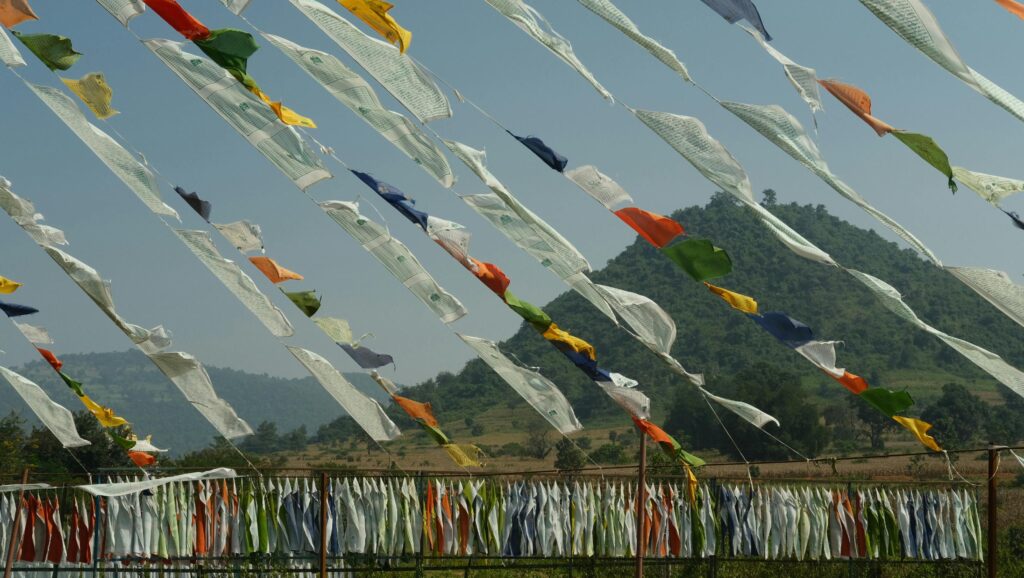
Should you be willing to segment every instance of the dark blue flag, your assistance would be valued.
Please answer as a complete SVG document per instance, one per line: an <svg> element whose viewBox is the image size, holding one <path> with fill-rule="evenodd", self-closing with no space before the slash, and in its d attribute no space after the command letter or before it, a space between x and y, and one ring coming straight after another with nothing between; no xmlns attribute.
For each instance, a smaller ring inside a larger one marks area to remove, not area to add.
<svg viewBox="0 0 1024 578"><path fill-rule="evenodd" d="M37 309L30 307L11 303L7 303L0 301L0 309L10 318L22 316L38 313Z"/></svg>
<svg viewBox="0 0 1024 578"><path fill-rule="evenodd" d="M1008 215L1014 223L1017 228L1024 230L1024 222L1018 214L1019 213L1006 211L1004 209L1004 213Z"/></svg>
<svg viewBox="0 0 1024 578"><path fill-rule="evenodd" d="M195 191L190 193L180 187L173 188L191 208L205 220L209 222L212 209L212 205L209 201L202 200Z"/></svg>
<svg viewBox="0 0 1024 578"><path fill-rule="evenodd" d="M426 231L428 218L427 214L414 208L415 201L396 188L384 182L379 181L369 174L353 170L351 172L410 221Z"/></svg>
<svg viewBox="0 0 1024 578"><path fill-rule="evenodd" d="M755 322L772 335L790 347L794 348L813 340L813 331L805 324L782 313L774 312L767 312L760 315L749 315Z"/></svg>
<svg viewBox="0 0 1024 578"><path fill-rule="evenodd" d="M553 169L559 172L563 172L569 160L552 149L540 139L532 136L526 137L520 137L508 131L507 132L512 136L529 149L546 164Z"/></svg>
<svg viewBox="0 0 1024 578"><path fill-rule="evenodd" d="M771 41L772 38L765 28L758 10L751 0L701 0L708 6L714 10L730 23L734 23L740 20L746 20L760 31L766 41Z"/></svg>
<svg viewBox="0 0 1024 578"><path fill-rule="evenodd" d="M393 363L394 361L392 356L385 354L379 354L362 345L358 346L354 346L346 344L340 344L341 348L363 369L376 369Z"/></svg>

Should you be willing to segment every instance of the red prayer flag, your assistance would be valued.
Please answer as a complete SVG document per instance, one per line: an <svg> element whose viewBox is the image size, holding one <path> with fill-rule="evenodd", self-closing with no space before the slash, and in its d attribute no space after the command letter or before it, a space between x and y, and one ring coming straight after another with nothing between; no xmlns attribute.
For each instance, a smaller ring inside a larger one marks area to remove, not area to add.
<svg viewBox="0 0 1024 578"><path fill-rule="evenodd" d="M614 212L618 217L637 232L642 237L656 247L661 248L680 235L685 234L684 228L678 223L670 218L634 207L627 207Z"/></svg>
<svg viewBox="0 0 1024 578"><path fill-rule="evenodd" d="M209 29L189 13L175 0L144 0L145 4L188 40L200 40L208 37L210 33Z"/></svg>
<svg viewBox="0 0 1024 578"><path fill-rule="evenodd" d="M61 372L63 364L52 352L46 349L40 348L36 348L41 355L57 372Z"/></svg>

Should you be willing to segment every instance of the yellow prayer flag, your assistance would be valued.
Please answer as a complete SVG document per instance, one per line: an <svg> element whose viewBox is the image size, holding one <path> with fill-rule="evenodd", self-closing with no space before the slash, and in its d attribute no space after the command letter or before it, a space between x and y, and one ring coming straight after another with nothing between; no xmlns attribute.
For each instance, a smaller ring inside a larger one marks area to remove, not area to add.
<svg viewBox="0 0 1024 578"><path fill-rule="evenodd" d="M0 24L9 29L26 20L38 20L38 16L34 12L27 0L0 0Z"/></svg>
<svg viewBox="0 0 1024 578"><path fill-rule="evenodd" d="M546 339L553 342L565 344L578 353L584 354L592 360L596 360L596 352L594 347L586 341L576 337L565 331L560 329L556 324L552 323L542 335Z"/></svg>
<svg viewBox="0 0 1024 578"><path fill-rule="evenodd" d="M481 449L473 445L460 446L456 444L447 444L442 447L453 461L461 467L482 467L482 463L478 460L483 453ZM471 457L466 450L468 450L473 453L475 457Z"/></svg>
<svg viewBox="0 0 1024 578"><path fill-rule="evenodd" d="M748 296L744 295L722 288L713 285L709 283L705 282L705 284L710 291L720 297L731 306L736 309L749 314L758 314L758 306L756 300Z"/></svg>
<svg viewBox="0 0 1024 578"><path fill-rule="evenodd" d="M913 418L901 416L892 416L894 420L915 435L920 442L931 450L938 452L942 450L934 438L926 433L934 426L926 422Z"/></svg>
<svg viewBox="0 0 1024 578"><path fill-rule="evenodd" d="M0 294L11 294L15 292L22 284L11 280L4 277L0 276Z"/></svg>
<svg viewBox="0 0 1024 578"><path fill-rule="evenodd" d="M286 124L294 126L301 126L307 128L318 128L314 121L306 117L302 116L285 106L280 102L272 101L258 86L246 87L251 92L257 96L268 105L270 106L280 120Z"/></svg>
<svg viewBox="0 0 1024 578"><path fill-rule="evenodd" d="M692 506L696 506L696 498L699 487L699 483L692 469L689 465L684 464L685 472L687 476L687 493L689 502Z"/></svg>
<svg viewBox="0 0 1024 578"><path fill-rule="evenodd" d="M399 25L388 13L394 6L388 2L381 0L338 0L340 4L393 44L397 44L401 52L405 53L411 41L412 33Z"/></svg>
<svg viewBox="0 0 1024 578"><path fill-rule="evenodd" d="M85 406L97 419L104 427L111 428L128 425L128 422L124 419L115 415L112 409L101 406L92 400L87 396L84 395L79 398Z"/></svg>
<svg viewBox="0 0 1024 578"><path fill-rule="evenodd" d="M102 73L90 73L77 80L61 78L62 82L84 102L97 118L106 119L120 112L111 107L112 95L112 90L107 83Z"/></svg>

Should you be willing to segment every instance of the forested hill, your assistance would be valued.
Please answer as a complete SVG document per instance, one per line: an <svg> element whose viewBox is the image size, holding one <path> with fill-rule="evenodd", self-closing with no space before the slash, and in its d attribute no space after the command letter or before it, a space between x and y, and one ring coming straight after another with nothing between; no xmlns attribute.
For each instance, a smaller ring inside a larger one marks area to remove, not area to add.
<svg viewBox="0 0 1024 578"><path fill-rule="evenodd" d="M916 414L937 400L947 383L960 384L986 401L999 403L1002 386L936 339L886 311L875 297L843 271L800 259L781 246L750 212L718 194L705 207L690 207L672 214L692 237L708 238L731 255L735 271L715 284L755 297L762 311L781 311L811 326L817 339L841 341L838 364L882 387L909 390L918 402ZM872 426L871 416L856 416L858 400L746 318L722 302L641 239L592 274L593 281L646 295L661 305L675 320L679 332L673 353L690 371L705 373L710 390L760 405L785 423L779 435L810 452L821 452L830 439L864 446L863 430L893 425L885 420ZM1017 367L1024 367L1024 331L948 274L883 238L831 216L823 206L776 205L767 193L766 207L842 263L890 282L923 320L942 330L992 350ZM565 293L542 307L561 327L595 345L600 366L636 379L653 401L654 415L695 449L722 447L708 432L719 430L690 386L674 375L652 354L574 293ZM207 445L215 433L140 353L62 355L95 398L152 426L146 431L179 453ZM281 438L265 423L256 439L261 449L299 448L306 443L362 438L348 417L326 424L338 415L338 407L312 379L290 380L226 369L209 368L218 390L253 426L271 420L282 433L305 427ZM492 417L489 434L520 432L507 417L510 410L529 416L525 403L481 361L473 360L457 373L444 373L404 391L406 396L432 404L441 423L458 431L460 441L475 441L466 426L486 412ZM524 326L500 346L525 364L538 367L566 393L585 426L627 427L630 423L602 393L531 328ZM961 440L989 434L980 426L990 420L966 403L973 420L936 420L936 436ZM46 384L60 402L78 411L78 404L41 361L27 366L25 375ZM742 424L733 431L747 448L765 440ZM1008 442L1024 438L1024 400L1016 431L992 434ZM365 391L380 396L380 391L364 373L348 376ZM0 407L24 407L8 388L0 388ZM388 406L395 421L418 436L409 420ZM511 288L523 299L530 300L529 286ZM950 432L955 425L969 423L967 431ZM871 444L878 448L879 434L871 433ZM945 412L940 403L932 411Z"/></svg>
<svg viewBox="0 0 1024 578"><path fill-rule="evenodd" d="M944 383L959 382L995 401L996 382L945 345L888 312L864 287L843 271L800 259L781 245L751 213L719 193L704 207L691 207L671 215L694 237L706 238L728 251L734 265L733 273L715 283L756 298L762 311L781 311L811 326L819 340L840 340L839 364L879 385L895 389L909 389L921 406L938 396ZM679 334L672 354L690 370L704 373L711 388L762 362L795 374L809 394L844 395L845 391L738 312L723 303L640 238L591 277L596 282L643 294L658 302L675 320ZM769 191L766 207L845 266L861 270L892 283L923 320L942 330L992 350L1017 367L1024 367L1024 331L952 276L872 232L860 229L829 214L824 206L778 205ZM656 358L577 295L567 292L543 307L561 327L595 345L600 366L636 379L654 401L655 416L664 417L678 390L690 387L665 369ZM473 361L457 374L444 373L409 390L410 397L432 402L442 422L469 415L491 405L501 404L514 395L482 362ZM568 362L526 325L501 346L526 364L538 367L565 391L583 422L620 411ZM518 296L530 300L528 289L512 285Z"/></svg>

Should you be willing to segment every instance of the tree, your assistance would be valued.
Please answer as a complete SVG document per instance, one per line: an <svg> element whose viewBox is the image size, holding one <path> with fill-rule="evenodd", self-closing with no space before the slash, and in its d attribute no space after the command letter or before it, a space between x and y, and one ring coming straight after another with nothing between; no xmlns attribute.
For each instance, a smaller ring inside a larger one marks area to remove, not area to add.
<svg viewBox="0 0 1024 578"><path fill-rule="evenodd" d="M24 467L25 456L23 451L25 443L24 420L12 411L8 416L0 420L0 473L9 474L19 473Z"/></svg>
<svg viewBox="0 0 1024 578"><path fill-rule="evenodd" d="M537 459L543 459L547 457L552 448L549 426L546 421L538 418L530 421L527 431L527 437L525 445L526 454Z"/></svg>
<svg viewBox="0 0 1024 578"><path fill-rule="evenodd" d="M582 450L575 445L569 438L563 438L555 445L556 457L554 464L555 468L564 472L568 471L572 472L581 470L584 466L586 462L586 457Z"/></svg>
<svg viewBox="0 0 1024 578"><path fill-rule="evenodd" d="M934 426L934 433L943 447L966 447L984 431L983 426L988 422L990 415L990 408L979 398L969 392L964 385L953 383L947 383L942 388L943 394L922 413L922 419Z"/></svg>
<svg viewBox="0 0 1024 578"><path fill-rule="evenodd" d="M884 450L885 446L884 437L883 437L886 432L898 429L898 425L891 417L880 412L875 408L863 400L853 396L847 396L848 401L854 408L858 419L863 423L867 430L871 448L873 450Z"/></svg>
<svg viewBox="0 0 1024 578"><path fill-rule="evenodd" d="M763 198L761 205L766 208L771 208L777 206L777 195L774 190L769 188L764 190L762 194Z"/></svg>
<svg viewBox="0 0 1024 578"><path fill-rule="evenodd" d="M1003 405L990 407L991 414L985 425L986 433L990 442L1008 445L1015 445L1024 438L1024 399L1006 387L1000 387L999 391L1004 401Z"/></svg>
<svg viewBox="0 0 1024 578"><path fill-rule="evenodd" d="M765 428L775 430L772 434L804 454L817 455L829 445L831 433L820 421L818 408L808 400L795 374L764 363L760 363L738 373L732 380L724 379L715 384L714 393L749 403L777 418L786 427L779 429L769 423ZM686 450L713 449L740 460L740 450L747 459L774 459L792 457L791 451L721 406L713 405L715 411L731 435L732 440L723 430L715 416L694 387L679 390L664 427L670 433L680 433L677 439Z"/></svg>

